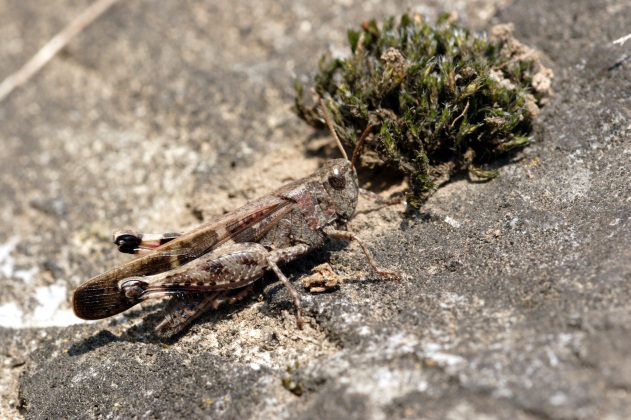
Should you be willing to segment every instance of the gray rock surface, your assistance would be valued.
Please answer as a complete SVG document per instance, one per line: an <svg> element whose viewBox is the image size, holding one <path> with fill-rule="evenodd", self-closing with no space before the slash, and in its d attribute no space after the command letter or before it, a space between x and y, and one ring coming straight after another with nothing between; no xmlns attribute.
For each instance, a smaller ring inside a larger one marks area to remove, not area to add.
<svg viewBox="0 0 631 420"><path fill-rule="evenodd" d="M555 73L555 96L539 117L535 144L501 168L501 176L487 184L458 179L438 191L418 213L405 214L402 207L382 208L363 202L352 227L366 239L380 263L406 274L401 282L377 280L356 246L334 242L285 269L302 293L310 325L298 331L287 291L269 275L246 301L206 315L179 339L161 344L152 331L162 304L148 304L106 321L80 323L69 314L71 292L79 283L126 260L109 242L110 233L121 226L156 232L186 229L309 172L336 153L327 137L315 134L291 113L293 76L312 72L326 47L344 53L346 28L365 20L401 13L409 2L304 2L300 1L162 2L140 0L120 3L83 32L33 80L0 104L0 326L0 417L53 418L376 418L631 418L631 77L630 44L614 45L611 41L630 33L631 9L625 0L428 2L411 5L429 16L453 9L467 25L482 30L494 23L514 22L517 39L540 50ZM91 2L84 0L64 3L4 2L0 6L0 79L20 67L38 48ZM326 261L346 280L337 291L311 295L299 285L311 268ZM366 186L389 192L402 186L372 178Z"/></svg>

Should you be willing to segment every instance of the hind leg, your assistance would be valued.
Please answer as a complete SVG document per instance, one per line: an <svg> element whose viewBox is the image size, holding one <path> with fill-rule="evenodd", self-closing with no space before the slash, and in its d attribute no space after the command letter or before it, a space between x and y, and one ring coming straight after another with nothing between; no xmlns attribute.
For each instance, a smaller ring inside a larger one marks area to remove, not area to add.
<svg viewBox="0 0 631 420"><path fill-rule="evenodd" d="M158 247L182 235L181 233L167 233L161 234L143 233L130 230L123 230L113 233L113 242L117 245L120 252L139 255L146 254Z"/></svg>

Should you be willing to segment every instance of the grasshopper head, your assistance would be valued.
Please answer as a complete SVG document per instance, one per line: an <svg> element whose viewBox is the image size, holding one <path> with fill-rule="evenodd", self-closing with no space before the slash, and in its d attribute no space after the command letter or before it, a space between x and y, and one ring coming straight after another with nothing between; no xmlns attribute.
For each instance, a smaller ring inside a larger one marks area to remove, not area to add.
<svg viewBox="0 0 631 420"><path fill-rule="evenodd" d="M357 206L359 189L357 175L355 170L350 161L346 159L335 159L327 161L325 165L321 168L319 175L320 181L332 199L332 203L336 213L341 222L349 221L353 215Z"/></svg>

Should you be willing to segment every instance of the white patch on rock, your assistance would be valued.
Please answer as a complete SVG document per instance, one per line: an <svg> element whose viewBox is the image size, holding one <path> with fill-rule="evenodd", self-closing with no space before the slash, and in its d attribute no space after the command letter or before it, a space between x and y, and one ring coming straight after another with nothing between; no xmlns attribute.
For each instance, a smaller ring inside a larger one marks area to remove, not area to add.
<svg viewBox="0 0 631 420"><path fill-rule="evenodd" d="M61 309L67 299L67 286L58 284L51 284L53 285L39 287L35 289L33 296L38 303L32 313L27 313L14 302L10 302L0 305L0 326L10 328L20 329L21 328L34 328L58 326L66 326L84 322L75 316L71 310L67 309Z"/></svg>
<svg viewBox="0 0 631 420"><path fill-rule="evenodd" d="M15 261L11 255L16 246L19 241L17 238L11 238L6 242L0 245L0 274L5 278L10 278L13 276L15 265Z"/></svg>
<svg viewBox="0 0 631 420"><path fill-rule="evenodd" d="M461 225L462 224L450 216L446 216L444 220L445 222L455 228L459 228Z"/></svg>

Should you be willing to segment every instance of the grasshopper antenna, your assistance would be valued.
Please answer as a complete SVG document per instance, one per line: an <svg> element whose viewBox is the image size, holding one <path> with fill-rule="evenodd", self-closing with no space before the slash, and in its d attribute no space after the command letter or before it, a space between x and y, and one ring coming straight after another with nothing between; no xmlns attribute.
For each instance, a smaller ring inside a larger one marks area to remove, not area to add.
<svg viewBox="0 0 631 420"><path fill-rule="evenodd" d="M347 155L338 137L334 128L324 100L321 97L320 102L325 119L328 127L331 133L335 139L342 154L345 159L348 160ZM369 124L365 129L362 134L358 142L353 153L351 164L354 168L355 162L360 150L368 135L373 127Z"/></svg>
<svg viewBox="0 0 631 420"><path fill-rule="evenodd" d="M320 102L323 114L328 127L331 133L335 139L340 150L344 158L348 161L348 157L337 135L332 122L325 103L324 99L320 98Z"/></svg>
<svg viewBox="0 0 631 420"><path fill-rule="evenodd" d="M372 128L372 124L368 124L361 136L356 146L352 157L351 164L354 168L355 166L355 162L361 148Z"/></svg>

